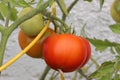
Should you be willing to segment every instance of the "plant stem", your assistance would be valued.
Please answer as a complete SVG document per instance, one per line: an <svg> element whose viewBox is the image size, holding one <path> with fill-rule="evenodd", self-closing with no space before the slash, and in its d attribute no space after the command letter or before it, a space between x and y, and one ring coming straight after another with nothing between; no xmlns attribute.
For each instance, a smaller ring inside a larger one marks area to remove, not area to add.
<svg viewBox="0 0 120 80"><path fill-rule="evenodd" d="M68 14L74 6L79 0L74 0L68 8L68 10L67 8ZM63 14L62 19L64 22L66 20L66 16L67 15Z"/></svg>
<svg viewBox="0 0 120 80"><path fill-rule="evenodd" d="M91 58L90 58L92 62L96 65L96 68L99 68L100 66L95 59L91 56Z"/></svg>
<svg viewBox="0 0 120 80"><path fill-rule="evenodd" d="M82 69L78 69L78 71L86 80L90 80L92 79L88 78L88 76L84 74L84 71L83 73Z"/></svg>
<svg viewBox="0 0 120 80"><path fill-rule="evenodd" d="M4 25L3 27L0 23L0 32L3 33L4 29Z"/></svg>
<svg viewBox="0 0 120 80"><path fill-rule="evenodd" d="M11 27L9 27L4 30L4 28L2 27L0 27L0 31L2 32L2 37L0 45L0 66L1 66L3 62L3 58L4 54L7 41L10 35L13 31L14 29L18 27L18 25L19 25L26 20L32 17L40 12L44 11L49 5L49 2L47 2L45 3L39 7L38 7L30 12L30 13L25 15L25 16L22 17L17 19L14 23L9 26Z"/></svg>
<svg viewBox="0 0 120 80"><path fill-rule="evenodd" d="M9 21L11 13L11 7L9 1L8 3L8 11L6 19L5 27L8 27L9 23Z"/></svg>
<svg viewBox="0 0 120 80"><path fill-rule="evenodd" d="M42 12L42 14L50 19L51 21L56 20L60 22L62 25L63 23L63 27L64 26L66 30L69 29L68 25L62 20L59 18L53 15L52 16L50 12Z"/></svg>
<svg viewBox="0 0 120 80"><path fill-rule="evenodd" d="M9 32L8 34L6 30L5 29L3 34L2 32L2 36L0 46L0 66L1 66L3 62L3 58L6 45L8 38L9 34L8 36Z"/></svg>
<svg viewBox="0 0 120 80"><path fill-rule="evenodd" d="M46 66L46 67L43 74L42 75L39 80L45 80L46 75L47 75L50 70L50 67Z"/></svg>

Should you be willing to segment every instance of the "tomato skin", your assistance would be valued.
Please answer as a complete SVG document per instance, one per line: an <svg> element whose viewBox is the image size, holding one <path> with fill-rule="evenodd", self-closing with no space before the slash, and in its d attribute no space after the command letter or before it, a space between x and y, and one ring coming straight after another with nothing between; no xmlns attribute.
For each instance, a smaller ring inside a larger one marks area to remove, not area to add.
<svg viewBox="0 0 120 80"><path fill-rule="evenodd" d="M88 62L91 56L91 48L90 43L83 37L79 37L84 41L82 42L86 45L87 49L87 56L84 62L83 63L82 67Z"/></svg>
<svg viewBox="0 0 120 80"><path fill-rule="evenodd" d="M27 53L26 51L26 54L33 58L42 58L42 50L41 52L43 42L49 35L54 34L56 33L51 29L49 27L48 30L46 32L36 44L31 48L30 49ZM30 37L25 34L22 30L20 30L18 36L18 41L21 48L22 49L24 49L27 45L33 41L35 37Z"/></svg>
<svg viewBox="0 0 120 80"><path fill-rule="evenodd" d="M83 39L81 39L77 36L70 34L54 34L56 35L52 35L46 38L43 44L42 53L43 51L43 56L47 65L56 70L60 69L64 72L71 72L75 70L83 65L83 62L85 62L87 54L86 49L87 49L85 45L82 40Z"/></svg>

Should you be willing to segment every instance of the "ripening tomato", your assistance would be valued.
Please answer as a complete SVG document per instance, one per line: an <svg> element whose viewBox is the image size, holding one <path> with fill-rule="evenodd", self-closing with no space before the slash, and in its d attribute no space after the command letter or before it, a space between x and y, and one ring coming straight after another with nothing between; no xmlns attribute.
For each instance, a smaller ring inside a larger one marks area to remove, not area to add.
<svg viewBox="0 0 120 80"><path fill-rule="evenodd" d="M43 42L48 36L55 33L51 28L48 28L46 32L45 33L37 43L27 52L25 53L28 55L34 58L41 58L42 56L42 51L41 50ZM21 29L18 35L18 41L21 48L22 49L24 49L28 44L32 42L35 37L30 37L25 34Z"/></svg>
<svg viewBox="0 0 120 80"><path fill-rule="evenodd" d="M71 72L83 66L87 60L86 57L87 59L87 51L88 53L86 44L83 40L83 39L77 36L70 34L54 34L56 35L51 35L45 39L44 43L43 44L42 50L43 54L43 59L44 57L46 64L47 62L47 65L56 70L60 69L64 72Z"/></svg>

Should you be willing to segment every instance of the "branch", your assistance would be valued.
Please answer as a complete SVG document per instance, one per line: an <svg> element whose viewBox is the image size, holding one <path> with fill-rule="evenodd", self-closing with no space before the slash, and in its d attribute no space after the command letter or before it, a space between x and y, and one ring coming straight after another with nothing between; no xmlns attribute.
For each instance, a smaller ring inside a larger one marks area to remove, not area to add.
<svg viewBox="0 0 120 80"><path fill-rule="evenodd" d="M8 3L8 11L6 19L5 27L8 27L9 23L9 21L11 13L11 7L9 1Z"/></svg>
<svg viewBox="0 0 120 80"><path fill-rule="evenodd" d="M68 7L67 11L68 9L68 14L74 6L79 0L74 0L74 2L72 2L72 4ZM62 19L64 22L66 20L66 16L67 15L63 14Z"/></svg>
<svg viewBox="0 0 120 80"><path fill-rule="evenodd" d="M17 28L18 26L19 25L26 20L32 17L40 12L44 11L49 5L49 1L47 1L47 2L33 10L29 13L20 18L17 19L14 23L10 25L11 26L5 29L3 28L5 27L0 26L0 31L2 32L2 36L0 46L0 67L2 65L4 53L7 41L10 35L13 31L13 30Z"/></svg>
<svg viewBox="0 0 120 80"><path fill-rule="evenodd" d="M45 12L47 11L43 12L42 13L42 14L50 19L51 21L56 20L60 22L62 25L63 23L63 25L66 31L67 30L70 28L68 26L64 21L57 17L53 15L49 12Z"/></svg>
<svg viewBox="0 0 120 80"><path fill-rule="evenodd" d="M45 80L46 75L47 75L50 70L50 67L46 66L45 70L44 71L44 72L39 80Z"/></svg>
<svg viewBox="0 0 120 80"><path fill-rule="evenodd" d="M88 76L84 74L84 72L80 69L78 69L78 71L86 80L90 80L92 79L88 78Z"/></svg>

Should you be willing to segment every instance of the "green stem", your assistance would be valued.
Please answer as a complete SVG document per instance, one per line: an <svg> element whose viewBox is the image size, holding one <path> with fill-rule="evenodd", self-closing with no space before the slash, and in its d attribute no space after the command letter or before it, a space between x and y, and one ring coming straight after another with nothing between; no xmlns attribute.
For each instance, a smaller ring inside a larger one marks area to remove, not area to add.
<svg viewBox="0 0 120 80"><path fill-rule="evenodd" d="M70 6L69 6L67 10L68 12L69 13L74 6L79 0L74 0ZM62 19L64 22L66 20L66 16L67 15L63 14Z"/></svg>
<svg viewBox="0 0 120 80"><path fill-rule="evenodd" d="M0 23L0 32L3 33L4 29L4 25L3 27Z"/></svg>
<svg viewBox="0 0 120 80"><path fill-rule="evenodd" d="M6 19L5 27L8 27L9 23L9 21L11 13L11 7L9 1L8 3L8 11Z"/></svg>
<svg viewBox="0 0 120 80"><path fill-rule="evenodd" d="M82 70L83 69L78 69L78 72L87 80L93 80L91 79L85 74L84 73Z"/></svg>
<svg viewBox="0 0 120 80"><path fill-rule="evenodd" d="M96 66L96 68L99 68L100 66L95 59L91 56L91 60Z"/></svg>
<svg viewBox="0 0 120 80"><path fill-rule="evenodd" d="M46 66L46 67L43 74L42 75L39 80L45 80L46 75L47 75L50 70L50 67Z"/></svg>
<svg viewBox="0 0 120 80"><path fill-rule="evenodd" d="M3 32L2 37L0 45L0 66L1 66L3 62L3 58L6 45L8 38L8 34L6 30L4 30L4 34Z"/></svg>
<svg viewBox="0 0 120 80"><path fill-rule="evenodd" d="M42 12L42 14L50 19L51 21L56 20L60 22L62 25L63 23L63 27L64 26L66 30L69 29L68 25L62 20L59 18L53 15L52 16L50 12Z"/></svg>
<svg viewBox="0 0 120 80"><path fill-rule="evenodd" d="M3 62L3 58L4 54L7 41L10 35L13 31L14 29L18 27L18 25L19 25L26 20L32 17L40 12L44 11L49 5L49 2L47 2L45 3L39 7L38 7L30 12L30 13L25 15L25 16L22 17L17 19L14 23L9 26L11 27L9 27L4 30L3 27L0 27L0 29L3 33L2 32L2 37L0 45L0 66L1 66Z"/></svg>

